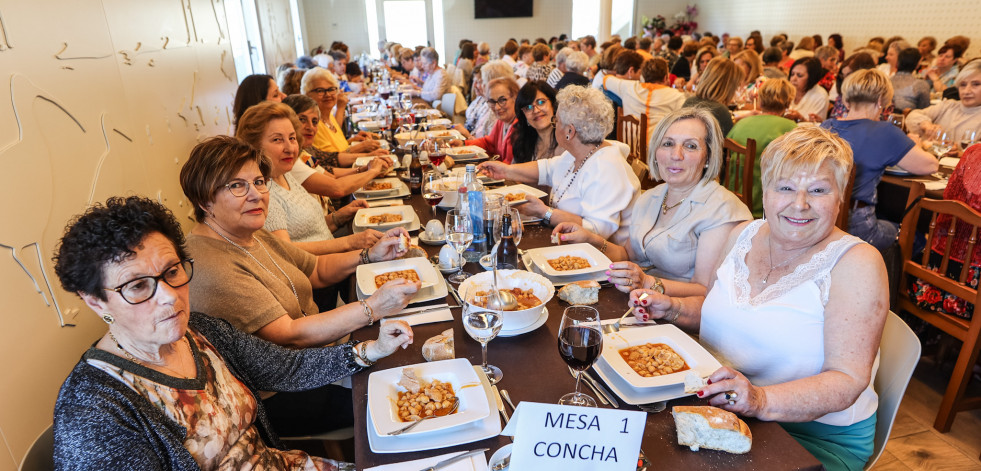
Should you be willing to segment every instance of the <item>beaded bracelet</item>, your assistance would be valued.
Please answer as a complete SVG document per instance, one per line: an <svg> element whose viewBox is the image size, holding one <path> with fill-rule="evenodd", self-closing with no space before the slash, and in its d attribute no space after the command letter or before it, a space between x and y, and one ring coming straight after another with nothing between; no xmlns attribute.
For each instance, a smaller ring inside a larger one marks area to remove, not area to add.
<svg viewBox="0 0 981 471"><path fill-rule="evenodd" d="M372 326L374 322L373 311L369 305L363 300L359 301L362 306L364 315L365 315L368 321L368 326Z"/></svg>
<svg viewBox="0 0 981 471"><path fill-rule="evenodd" d="M369 342L366 341L359 344L359 348L355 350L358 357L365 365L370 366L374 365L376 362L369 359L366 352L366 349Z"/></svg>
<svg viewBox="0 0 981 471"><path fill-rule="evenodd" d="M601 247L600 248L600 252L605 254L609 244L609 241L605 239Z"/></svg>
<svg viewBox="0 0 981 471"><path fill-rule="evenodd" d="M370 264L371 262L369 256L369 249L367 248L363 248L360 254L360 263L363 264Z"/></svg>

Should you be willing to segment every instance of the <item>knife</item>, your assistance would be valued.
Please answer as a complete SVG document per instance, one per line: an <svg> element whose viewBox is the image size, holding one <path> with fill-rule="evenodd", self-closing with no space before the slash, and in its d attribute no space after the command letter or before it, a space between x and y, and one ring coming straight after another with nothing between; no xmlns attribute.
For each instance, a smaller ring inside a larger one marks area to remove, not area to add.
<svg viewBox="0 0 981 471"><path fill-rule="evenodd" d="M583 376L592 387L605 397L614 408L619 408L619 404L616 400L613 394L609 392L606 388L591 376L587 371L583 371Z"/></svg>
<svg viewBox="0 0 981 471"><path fill-rule="evenodd" d="M585 375L583 372L582 376L583 378L582 382L592 389L594 393L602 404L606 405L610 405L609 401L606 398L592 383L587 380ZM575 378L577 377L576 371L569 367L570 374Z"/></svg>
<svg viewBox="0 0 981 471"><path fill-rule="evenodd" d="M461 453L461 454L448 458L439 462L433 466L419 470L422 471L435 471L445 467L456 462L470 457L476 454L486 452L489 448L482 448L484 449L479 449Z"/></svg>
<svg viewBox="0 0 981 471"><path fill-rule="evenodd" d="M395 315L389 317L398 317L431 312L441 310L448 309L452 308L447 304L441 304L439 305L427 306L416 308L409 308L402 311Z"/></svg>
<svg viewBox="0 0 981 471"><path fill-rule="evenodd" d="M449 281L444 278L444 282L446 285L448 290L451 294L458 304L459 306L463 306L463 303L456 289L451 285Z"/></svg>
<svg viewBox="0 0 981 471"><path fill-rule="evenodd" d="M504 420L505 427L508 423L510 418L505 408L503 400L501 395L497 386L496 385L491 388L494 394L497 403L498 409Z"/></svg>

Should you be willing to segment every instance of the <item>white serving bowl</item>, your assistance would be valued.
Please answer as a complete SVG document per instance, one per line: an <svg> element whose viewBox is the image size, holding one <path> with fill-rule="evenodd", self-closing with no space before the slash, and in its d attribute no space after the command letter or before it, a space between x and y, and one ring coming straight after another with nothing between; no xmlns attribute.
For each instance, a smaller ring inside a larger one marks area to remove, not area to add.
<svg viewBox="0 0 981 471"><path fill-rule="evenodd" d="M532 290L537 297L542 300L542 304L533 308L517 311L503 311L504 323L502 330L516 330L526 328L540 318L546 305L554 295L555 287L548 279L541 275L523 270L498 270L498 288L503 289L520 288L524 290ZM462 283L459 288L460 297L470 306L474 306L469 302L477 291L488 291L492 289L493 270L471 276Z"/></svg>

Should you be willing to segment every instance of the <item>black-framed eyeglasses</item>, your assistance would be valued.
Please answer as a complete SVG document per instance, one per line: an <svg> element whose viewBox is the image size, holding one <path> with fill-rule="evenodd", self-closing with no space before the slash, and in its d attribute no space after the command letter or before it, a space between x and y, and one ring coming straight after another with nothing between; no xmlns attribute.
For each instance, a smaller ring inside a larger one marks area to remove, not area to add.
<svg viewBox="0 0 981 471"><path fill-rule="evenodd" d="M510 97L504 96L496 100L492 99L487 99L487 102L491 107L506 106L508 102L510 99Z"/></svg>
<svg viewBox="0 0 981 471"><path fill-rule="evenodd" d="M264 194L269 192L268 181L264 178L258 178L252 182L239 179L234 180L224 185L231 193L233 195L237 197L243 197L247 195L249 191L249 186L250 184L255 187L257 192Z"/></svg>
<svg viewBox="0 0 981 471"><path fill-rule="evenodd" d="M530 104L523 106L522 110L526 112L530 112L535 109L544 110L545 105L548 101L545 99L537 99Z"/></svg>
<svg viewBox="0 0 981 471"><path fill-rule="evenodd" d="M193 273L193 259L185 259L167 268L160 275L139 277L122 284L114 288L104 288L104 290L117 292L128 303L133 305L142 303L152 298L156 293L159 281L162 281L173 288L178 288L187 284L191 280Z"/></svg>
<svg viewBox="0 0 981 471"><path fill-rule="evenodd" d="M310 92L319 96L323 96L326 94L333 94L338 92L338 87L331 87L327 88L318 88L310 90Z"/></svg>

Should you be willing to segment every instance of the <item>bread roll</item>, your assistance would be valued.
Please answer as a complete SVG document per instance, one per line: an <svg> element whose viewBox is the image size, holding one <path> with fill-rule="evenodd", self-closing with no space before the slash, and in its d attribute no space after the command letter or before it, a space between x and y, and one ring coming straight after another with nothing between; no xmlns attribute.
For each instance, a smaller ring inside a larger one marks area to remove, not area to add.
<svg viewBox="0 0 981 471"><path fill-rule="evenodd" d="M706 379L701 377L694 371L689 371L685 377L684 384L684 391L686 394L695 393L707 385Z"/></svg>
<svg viewBox="0 0 981 471"><path fill-rule="evenodd" d="M406 252L400 259L407 259L412 258L423 257L428 258L427 252L418 245L409 245Z"/></svg>
<svg viewBox="0 0 981 471"><path fill-rule="evenodd" d="M455 358L455 350L453 328L446 330L440 334L426 340L423 346L422 351L424 358L428 361L435 361Z"/></svg>
<svg viewBox="0 0 981 471"><path fill-rule="evenodd" d="M672 414L676 425L678 444L688 446L693 451L697 451L701 448L713 449L738 454L746 453L751 450L752 440L751 431L745 422L732 413L712 406L676 406L672 408Z"/></svg>
<svg viewBox="0 0 981 471"><path fill-rule="evenodd" d="M573 282L561 288L558 292L559 298L572 305L589 305L598 303L598 295L600 287L598 282L590 280Z"/></svg>

